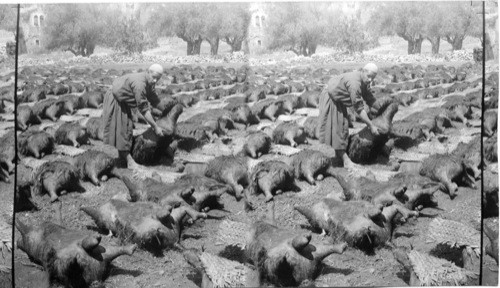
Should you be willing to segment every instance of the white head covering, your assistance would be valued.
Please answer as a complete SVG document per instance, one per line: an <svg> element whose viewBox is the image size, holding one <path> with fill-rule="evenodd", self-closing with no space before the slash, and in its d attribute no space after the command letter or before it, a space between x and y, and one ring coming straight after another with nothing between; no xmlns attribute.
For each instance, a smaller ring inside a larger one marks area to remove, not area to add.
<svg viewBox="0 0 500 288"><path fill-rule="evenodd" d="M362 68L366 71L371 72L378 73L378 67L373 63L369 63L367 64Z"/></svg>
<svg viewBox="0 0 500 288"><path fill-rule="evenodd" d="M148 69L148 71L153 72L160 74L163 74L164 72L164 71L163 67L159 64L155 63L156 64L152 64Z"/></svg>

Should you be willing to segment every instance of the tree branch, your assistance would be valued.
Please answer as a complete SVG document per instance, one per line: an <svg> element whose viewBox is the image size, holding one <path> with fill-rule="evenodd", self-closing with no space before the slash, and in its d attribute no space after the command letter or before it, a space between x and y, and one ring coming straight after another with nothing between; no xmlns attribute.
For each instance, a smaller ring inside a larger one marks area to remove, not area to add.
<svg viewBox="0 0 500 288"><path fill-rule="evenodd" d="M67 48L63 51L68 51L72 53L76 56L82 55L71 48L69 47Z"/></svg>

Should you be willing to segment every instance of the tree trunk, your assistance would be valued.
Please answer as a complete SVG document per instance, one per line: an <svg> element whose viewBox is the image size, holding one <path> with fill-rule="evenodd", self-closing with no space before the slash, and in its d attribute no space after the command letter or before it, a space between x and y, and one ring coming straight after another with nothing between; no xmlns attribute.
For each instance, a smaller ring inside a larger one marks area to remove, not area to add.
<svg viewBox="0 0 500 288"><path fill-rule="evenodd" d="M70 48L67 48L63 51L68 51L72 53L76 56L78 56L82 55L81 53L81 49L77 49L76 52L73 48L69 47Z"/></svg>
<svg viewBox="0 0 500 288"><path fill-rule="evenodd" d="M201 44L203 40L200 36L198 39L194 41L193 51L193 55L199 55L201 50Z"/></svg>
<svg viewBox="0 0 500 288"><path fill-rule="evenodd" d="M211 55L216 55L218 54L219 42L219 37L215 37L211 39L209 38L206 39L208 43L209 42L211 48L210 49Z"/></svg>
<svg viewBox="0 0 500 288"><path fill-rule="evenodd" d="M234 42L231 38L227 37L226 37L221 41L223 41L229 45L230 45L231 49L231 52L234 52Z"/></svg>
<svg viewBox="0 0 500 288"><path fill-rule="evenodd" d="M193 55L193 51L194 43L190 41L186 41L187 43L187 55Z"/></svg>
<svg viewBox="0 0 500 288"><path fill-rule="evenodd" d="M93 42L91 45L90 43L87 47L87 52L90 54L88 54L89 56L94 53L95 48L95 44Z"/></svg>
<svg viewBox="0 0 500 288"><path fill-rule="evenodd" d="M456 37L453 39L452 46L452 50L454 51L458 50L462 50L462 48L464 37Z"/></svg>
<svg viewBox="0 0 500 288"><path fill-rule="evenodd" d="M304 44L300 46L301 55L306 56L308 56L307 45Z"/></svg>
<svg viewBox="0 0 500 288"><path fill-rule="evenodd" d="M243 39L241 39L238 37L233 38L225 37L225 38L223 41L227 43L231 48L231 52L236 52L241 51L243 44L244 40L245 41L244 37ZM246 47L247 49L248 47L248 43Z"/></svg>
<svg viewBox="0 0 500 288"><path fill-rule="evenodd" d="M309 49L309 56L313 55L314 54L315 54L317 48L317 44L309 44L308 51Z"/></svg>
<svg viewBox="0 0 500 288"><path fill-rule="evenodd" d="M407 51L409 55L412 54L420 54L421 52L421 48L423 40L422 36L416 39L410 38L409 37L404 40L407 40L408 44L408 46Z"/></svg>
<svg viewBox="0 0 500 288"><path fill-rule="evenodd" d="M419 38L415 40L414 53L415 54L420 54L421 52L421 50L423 39L424 38L420 37Z"/></svg>
<svg viewBox="0 0 500 288"><path fill-rule="evenodd" d="M432 48L432 54L437 54L439 53L440 45L440 37L428 37L430 38L426 38L431 42Z"/></svg>
<svg viewBox="0 0 500 288"><path fill-rule="evenodd" d="M415 42L411 39L406 41L408 42L407 50L407 52L410 56L410 54L414 54L415 44Z"/></svg>
<svg viewBox="0 0 500 288"><path fill-rule="evenodd" d="M250 55L250 48L249 50L248 40L245 39L240 42L241 43L240 46L240 50L243 50L244 53L248 55L249 53ZM233 53L233 51L237 51L239 50L235 50L235 46L234 48L232 44L231 47Z"/></svg>
<svg viewBox="0 0 500 288"><path fill-rule="evenodd" d="M243 40L237 40L239 39L235 40L231 46L232 50L232 52L237 52L241 50L242 48L242 46Z"/></svg>

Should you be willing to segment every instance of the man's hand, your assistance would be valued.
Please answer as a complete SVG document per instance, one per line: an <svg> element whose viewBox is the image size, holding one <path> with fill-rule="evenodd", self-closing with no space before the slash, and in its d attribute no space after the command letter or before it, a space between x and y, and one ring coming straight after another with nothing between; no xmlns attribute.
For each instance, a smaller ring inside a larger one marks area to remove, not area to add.
<svg viewBox="0 0 500 288"><path fill-rule="evenodd" d="M371 132L374 136L378 136L379 134L378 128L376 126L372 125L369 126Z"/></svg>
<svg viewBox="0 0 500 288"><path fill-rule="evenodd" d="M161 128L159 126L155 126L154 129L155 134L159 137L162 137L163 136L163 132Z"/></svg>

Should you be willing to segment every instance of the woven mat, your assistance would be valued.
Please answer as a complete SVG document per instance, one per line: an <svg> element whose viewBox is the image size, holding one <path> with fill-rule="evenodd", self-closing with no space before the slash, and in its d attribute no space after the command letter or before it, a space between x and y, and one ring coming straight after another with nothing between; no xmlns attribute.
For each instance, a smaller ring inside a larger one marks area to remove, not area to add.
<svg viewBox="0 0 500 288"><path fill-rule="evenodd" d="M64 145L56 145L54 150L54 154L59 154L71 156L76 156L84 153L86 150L70 146Z"/></svg>
<svg viewBox="0 0 500 288"><path fill-rule="evenodd" d="M102 109L82 108L84 109L81 109L77 110L76 115L81 115L91 117L101 117L102 113Z"/></svg>
<svg viewBox="0 0 500 288"><path fill-rule="evenodd" d="M224 258L213 255L209 253L203 252L200 257L200 260L205 271L208 276L213 283L213 288L224 287L243 287L246 285L246 281L247 275L255 271L248 267L238 262L229 260Z"/></svg>
<svg viewBox="0 0 500 288"><path fill-rule="evenodd" d="M473 249L475 253L479 256L480 250L480 232L471 227L459 222L444 219L440 218L435 218L429 225L428 234L428 238L437 242L440 243L446 244L452 247Z"/></svg>
<svg viewBox="0 0 500 288"><path fill-rule="evenodd" d="M246 234L250 231L251 227L249 224L227 220L223 220L220 224L217 233L217 241L216 245L231 245L239 247L243 249L246 245Z"/></svg>
<svg viewBox="0 0 500 288"><path fill-rule="evenodd" d="M469 284L468 283L469 278L475 278L477 277L475 273L468 271L457 266L453 263L443 259L437 258L427 254L421 253L415 250L413 250L408 254L413 270L423 286L441 286L445 285L449 286L452 285L456 286Z"/></svg>
<svg viewBox="0 0 500 288"><path fill-rule="evenodd" d="M270 150L270 153L278 154L287 156L291 156L300 152L303 149L298 149L290 146L277 144L273 144Z"/></svg>
<svg viewBox="0 0 500 288"><path fill-rule="evenodd" d="M60 121L67 122L74 122L79 121L85 118L85 116L81 115L62 115L59 119Z"/></svg>

